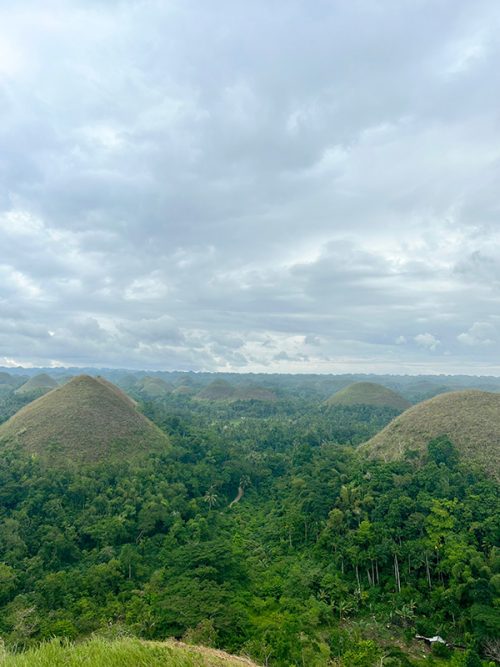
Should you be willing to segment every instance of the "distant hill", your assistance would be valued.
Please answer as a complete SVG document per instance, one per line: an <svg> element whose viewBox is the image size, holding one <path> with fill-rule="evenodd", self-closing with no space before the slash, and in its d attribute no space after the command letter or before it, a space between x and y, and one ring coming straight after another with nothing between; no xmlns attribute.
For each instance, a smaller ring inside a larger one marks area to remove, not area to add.
<svg viewBox="0 0 500 667"><path fill-rule="evenodd" d="M117 382L118 385L126 390L133 389L138 381L137 377L131 374L127 374L122 376L121 376Z"/></svg>
<svg viewBox="0 0 500 667"><path fill-rule="evenodd" d="M30 378L29 380L16 390L15 394L21 395L40 394L51 390L58 386L58 383L46 373L41 373Z"/></svg>
<svg viewBox="0 0 500 667"><path fill-rule="evenodd" d="M470 390L442 394L412 407L397 417L386 427L359 449L368 455L388 460L401 458L408 449L425 453L429 441L442 435L448 436L458 449L463 459L475 463L494 476L500 477L500 394Z"/></svg>
<svg viewBox="0 0 500 667"><path fill-rule="evenodd" d="M195 389L191 386L186 384L182 384L173 389L172 394L176 395L180 395L191 396L195 393Z"/></svg>
<svg viewBox="0 0 500 667"><path fill-rule="evenodd" d="M58 375L57 380L58 386L60 386L70 381L75 375L68 374Z"/></svg>
<svg viewBox="0 0 500 667"><path fill-rule="evenodd" d="M195 385L193 378L189 375L184 375L177 378L176 385L177 387L181 386L185 386L194 387Z"/></svg>
<svg viewBox="0 0 500 667"><path fill-rule="evenodd" d="M215 380L208 385L198 393L196 397L203 400L228 400L234 398L237 390L229 383L225 380Z"/></svg>
<svg viewBox="0 0 500 667"><path fill-rule="evenodd" d="M13 378L6 372L0 372L0 397L4 397L11 394L14 390L16 386L15 382L13 382Z"/></svg>
<svg viewBox="0 0 500 667"><path fill-rule="evenodd" d="M456 390L463 389L463 387L452 387L441 384L425 379L421 380L417 380L401 388L401 394L412 403L416 403L425 400L429 399L440 394Z"/></svg>
<svg viewBox="0 0 500 667"><path fill-rule="evenodd" d="M160 378L147 376L136 382L135 389L148 398L159 398L167 395L172 392L172 386Z"/></svg>
<svg viewBox="0 0 500 667"><path fill-rule="evenodd" d="M194 383L192 378L188 374L180 377L176 379L175 385L172 392L175 395L193 396L198 390Z"/></svg>
<svg viewBox="0 0 500 667"><path fill-rule="evenodd" d="M358 382L352 384L332 395L325 403L325 405L332 406L340 405L345 406L364 405L380 407L388 407L400 410L404 410L410 406L409 402L397 393L379 384L368 382Z"/></svg>
<svg viewBox="0 0 500 667"><path fill-rule="evenodd" d="M107 380L85 376L77 376L64 385L39 398L23 408L0 427L0 444L5 446L10 444L55 464L69 462L95 462L103 460L128 460L152 450L161 450L169 445L168 437L157 427L136 409L135 403L118 388Z"/></svg>
<svg viewBox="0 0 500 667"><path fill-rule="evenodd" d="M11 375L5 372L0 372L0 385L6 385L11 386L13 383L13 379Z"/></svg>

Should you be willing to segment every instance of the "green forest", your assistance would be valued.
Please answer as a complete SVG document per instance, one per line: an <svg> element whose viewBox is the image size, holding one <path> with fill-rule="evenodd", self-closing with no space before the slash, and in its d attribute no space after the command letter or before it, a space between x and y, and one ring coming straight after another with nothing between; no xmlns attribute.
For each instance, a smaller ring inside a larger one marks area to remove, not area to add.
<svg viewBox="0 0 500 667"><path fill-rule="evenodd" d="M472 667L494 664L499 652L500 609L499 484L465 460L446 435L429 441L424 461L409 450L401 460L388 463L363 456L356 447L379 431L398 413L394 409L374 406L324 406L303 398L281 397L271 404L260 401L206 402L171 394L138 406L168 435L172 446L166 453L153 452L139 461L49 467L37 456L6 449L0 463L0 634L8 650L23 651L54 638L75 641L93 634L160 640L171 637L248 656L261 665L281 667L342 665L346 667L445 665ZM4 396L1 408L2 421L19 409L20 399ZM444 638L431 648L415 635Z"/></svg>

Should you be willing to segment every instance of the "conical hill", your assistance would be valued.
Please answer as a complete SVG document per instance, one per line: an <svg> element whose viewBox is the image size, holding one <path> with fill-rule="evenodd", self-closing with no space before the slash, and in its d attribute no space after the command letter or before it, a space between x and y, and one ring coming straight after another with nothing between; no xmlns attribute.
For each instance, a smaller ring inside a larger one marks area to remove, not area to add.
<svg viewBox="0 0 500 667"><path fill-rule="evenodd" d="M46 373L42 373L32 377L14 392L19 395L23 395L38 394L49 391L58 386L56 381Z"/></svg>
<svg viewBox="0 0 500 667"><path fill-rule="evenodd" d="M5 385L9 386L12 384L12 380L13 378L8 373L4 372L0 372L0 385Z"/></svg>
<svg viewBox="0 0 500 667"><path fill-rule="evenodd" d="M368 382L356 382L346 387L333 395L325 401L325 405L332 406L336 406L340 405L344 406L365 405L377 407L387 407L403 411L410 406L409 402L397 393L379 384Z"/></svg>
<svg viewBox="0 0 500 667"><path fill-rule="evenodd" d="M207 400L228 400L234 398L236 391L232 385L224 380L220 379L218 380L214 380L197 394L197 398Z"/></svg>
<svg viewBox="0 0 500 667"><path fill-rule="evenodd" d="M134 402L117 387L104 379L82 375L74 378L64 385L39 398L23 408L0 427L0 442L3 447L13 446L29 454L33 454L53 464L123 460L127 461L150 451L158 451L169 447L168 437L148 419L136 409Z"/></svg>
<svg viewBox="0 0 500 667"><path fill-rule="evenodd" d="M160 398L166 396L172 392L172 387L161 378L157 377L146 376L136 383L136 387L141 394L148 398Z"/></svg>
<svg viewBox="0 0 500 667"><path fill-rule="evenodd" d="M386 427L359 449L368 455L388 460L393 460L403 457L406 451L413 449L425 455L429 441L443 435L448 437L458 449L462 459L478 465L493 477L500 477L500 394L473 390L467 390L442 394L414 406L397 417Z"/></svg>

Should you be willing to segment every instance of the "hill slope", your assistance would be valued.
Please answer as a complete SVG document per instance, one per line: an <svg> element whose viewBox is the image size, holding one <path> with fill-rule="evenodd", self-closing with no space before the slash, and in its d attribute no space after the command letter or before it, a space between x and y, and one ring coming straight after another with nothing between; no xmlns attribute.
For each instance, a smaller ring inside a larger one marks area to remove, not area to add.
<svg viewBox="0 0 500 667"><path fill-rule="evenodd" d="M16 390L16 394L22 395L26 395L34 393L46 392L58 386L57 382L47 374L43 373L34 376Z"/></svg>
<svg viewBox="0 0 500 667"><path fill-rule="evenodd" d="M463 458L481 466L485 471L496 477L500 477L500 394L470 390L442 394L412 407L397 417L385 428L359 449L369 455L387 460L392 460L402 457L405 451L414 450L424 453L430 440L442 435L447 435L457 447Z"/></svg>
<svg viewBox="0 0 500 667"><path fill-rule="evenodd" d="M88 641L77 644L62 645L56 640L26 652L2 656L0 660L1 667L75 667L83 665L100 665L110 667L125 667L125 665L146 665L155 667L259 667L248 659L230 655L224 652L203 647L190 646L175 641L157 642L145 642L137 639L125 638L112 641L98 638L94 638Z"/></svg>
<svg viewBox="0 0 500 667"><path fill-rule="evenodd" d="M389 407L400 410L404 410L410 406L409 402L397 393L379 384L368 382L358 382L352 384L336 393L325 401L325 405L335 406L336 405L350 406L355 405L367 405L379 407Z"/></svg>
<svg viewBox="0 0 500 667"><path fill-rule="evenodd" d="M168 395L172 392L172 387L162 379L157 377L146 376L136 383L136 389L147 398L157 398Z"/></svg>
<svg viewBox="0 0 500 667"><path fill-rule="evenodd" d="M14 384L13 379L8 373L4 372L0 372L0 385L5 385L10 386Z"/></svg>
<svg viewBox="0 0 500 667"><path fill-rule="evenodd" d="M168 446L168 437L135 408L133 401L114 385L104 379L87 376L77 376L63 386L53 390L23 408L0 427L0 443L13 445L55 463L74 462L89 462L118 459L130 459L141 453Z"/></svg>
<svg viewBox="0 0 500 667"><path fill-rule="evenodd" d="M228 400L234 398L236 390L231 384L224 380L214 380L197 394L197 398L205 400Z"/></svg>

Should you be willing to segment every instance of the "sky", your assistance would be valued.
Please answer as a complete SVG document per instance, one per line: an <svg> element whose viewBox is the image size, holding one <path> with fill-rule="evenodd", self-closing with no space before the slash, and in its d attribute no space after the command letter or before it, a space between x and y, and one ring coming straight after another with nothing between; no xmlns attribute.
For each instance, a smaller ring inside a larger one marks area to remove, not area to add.
<svg viewBox="0 0 500 667"><path fill-rule="evenodd" d="M347 372L500 374L500 3L496 0L181 0L96 0L36 1L0 0L0 366L98 366L171 370L343 373Z"/></svg>

